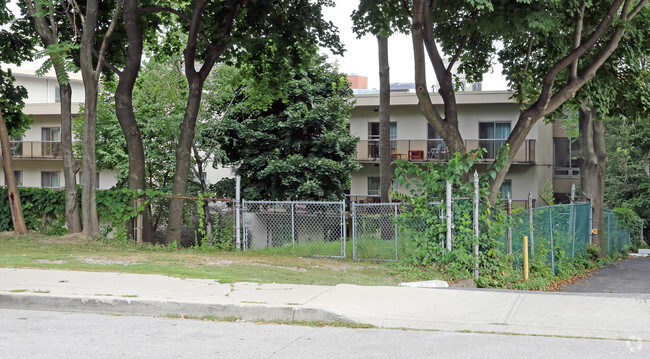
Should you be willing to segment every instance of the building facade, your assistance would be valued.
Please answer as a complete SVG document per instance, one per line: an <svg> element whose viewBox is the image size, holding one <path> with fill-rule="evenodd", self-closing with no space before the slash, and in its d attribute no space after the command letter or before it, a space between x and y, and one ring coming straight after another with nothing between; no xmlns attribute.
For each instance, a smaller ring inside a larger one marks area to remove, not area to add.
<svg viewBox="0 0 650 359"><path fill-rule="evenodd" d="M65 186L63 171L63 161L61 147L61 114L58 82L54 74L47 74L43 76L38 76L32 71L20 69L10 69L16 80L16 85L24 86L28 93L28 97L25 101L24 113L30 116L33 122L22 136L13 136L11 143L14 173L18 185L22 187L39 187L59 189ZM72 90L72 116L78 116L80 105L84 98L84 92L83 83L80 75L70 75L70 83ZM113 187L116 183L116 171L106 170L96 174L98 189L107 189ZM4 171L0 171L0 184L5 185ZM78 184L80 174L76 177Z"/></svg>
<svg viewBox="0 0 650 359"><path fill-rule="evenodd" d="M568 193L572 184L576 182L578 173L570 166L576 162L569 160L568 167L564 160L574 158L565 152L572 148L566 146L568 138L560 126L539 121L532 129L517 154L502 186L502 195L510 193L512 199L523 204L531 192L533 199L538 200L543 192ZM468 151L481 147L488 150L484 160L476 169L480 172L493 162L498 147L503 144L516 124L520 113L519 106L510 99L511 91L465 91L457 93L459 128ZM391 93L391 155L393 159L405 159L412 162L446 161L450 154L444 142L428 123L419 110L417 96L413 93ZM357 94L350 121L350 132L360 138L357 148L357 156L362 168L351 175L350 199L360 202L373 202L379 199L379 153L378 149L379 131L378 115L379 103L379 94ZM430 93L431 98L438 111L443 112L443 101L437 93ZM393 185L393 189L402 192L406 190Z"/></svg>

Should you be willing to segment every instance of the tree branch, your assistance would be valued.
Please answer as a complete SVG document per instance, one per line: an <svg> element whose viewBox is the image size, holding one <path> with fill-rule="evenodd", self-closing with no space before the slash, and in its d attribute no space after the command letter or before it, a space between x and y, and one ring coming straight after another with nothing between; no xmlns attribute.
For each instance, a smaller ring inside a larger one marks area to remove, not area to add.
<svg viewBox="0 0 650 359"><path fill-rule="evenodd" d="M122 0L116 0L116 8L112 18L109 27L106 32L104 37L98 54L98 58L96 67L95 72L95 79L97 80L99 79L101 67L103 66L103 58L111 36L113 32L117 26L118 19L120 18L121 14Z"/></svg>
<svg viewBox="0 0 650 359"><path fill-rule="evenodd" d="M461 40L455 53L451 59L449 64L447 68L447 71L451 71L453 67L453 66L458 59L468 40L469 36L465 35Z"/></svg>
<svg viewBox="0 0 650 359"><path fill-rule="evenodd" d="M585 3L583 0L580 5L580 9L576 15L574 35L573 44L574 51L580 44L582 34L584 15L585 7ZM573 81L577 76L578 67L579 59L577 58L571 65L570 77Z"/></svg>
<svg viewBox="0 0 650 359"><path fill-rule="evenodd" d="M559 74L563 70L580 57L597 43L611 23L624 0L615 0L610 8L597 27L588 39L558 62L551 68L543 80L541 93L538 99L530 108L541 113L547 113L546 108L552 95L552 89L555 79Z"/></svg>
<svg viewBox="0 0 650 359"><path fill-rule="evenodd" d="M647 3L648 0L643 0L639 2L631 12L627 15L626 19L629 20L633 19L641 10Z"/></svg>
<svg viewBox="0 0 650 359"><path fill-rule="evenodd" d="M234 25L234 21L240 12L242 8L249 0L240 0L231 4L228 15L224 20L222 25L221 40L209 48L208 54L205 64L213 64L224 51L228 43L228 39ZM212 65L203 67L201 67L200 74L201 78L206 78L211 70Z"/></svg>

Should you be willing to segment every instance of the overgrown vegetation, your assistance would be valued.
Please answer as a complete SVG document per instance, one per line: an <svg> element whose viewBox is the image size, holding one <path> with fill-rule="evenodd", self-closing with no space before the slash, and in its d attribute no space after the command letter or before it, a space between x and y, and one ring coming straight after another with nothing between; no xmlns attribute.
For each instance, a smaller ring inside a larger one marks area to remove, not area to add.
<svg viewBox="0 0 650 359"><path fill-rule="evenodd" d="M473 182L466 180L472 167L482 160L484 150L479 149L464 155L458 153L447 163L437 163L415 164L404 161L398 163L397 173L398 179L410 191L410 195L403 195L399 198L412 208L398 217L397 222L412 248L403 264L427 269L436 268L452 280L471 279L475 267L474 246L478 243L479 251L478 263L480 276L476 283L478 287L529 289L545 289L557 281L567 279L584 271L620 258L622 253L612 253L608 258L598 259L599 250L597 246L576 250L576 256L572 259L564 244L571 242L567 239L556 238L554 253L550 253L550 242L544 238L535 238L535 252L529 259L530 276L528 281L523 280L522 254L519 250L510 256L505 252L502 241L509 225L513 227L518 217L508 218L503 208L491 206L488 201L489 191L486 179L494 176L505 159L505 145L495 160L479 178L479 238L476 237L473 227ZM446 248L446 223L439 218L439 205L430 204L445 197L447 180L452 184L455 199L453 203L454 219L454 238L451 251Z"/></svg>

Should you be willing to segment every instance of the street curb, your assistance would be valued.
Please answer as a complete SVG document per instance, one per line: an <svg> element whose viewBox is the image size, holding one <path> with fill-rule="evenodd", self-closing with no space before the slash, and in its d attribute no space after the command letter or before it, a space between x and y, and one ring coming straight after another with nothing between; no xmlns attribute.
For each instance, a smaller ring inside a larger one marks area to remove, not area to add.
<svg viewBox="0 0 650 359"><path fill-rule="evenodd" d="M219 318L234 317L249 321L260 320L272 321L277 320L323 321L329 322L350 320L342 316L325 310L295 306L271 306L259 304L215 304L171 301L149 300L133 298L100 298L59 296L39 294L38 295L18 293L0 294L0 308L54 311L63 311L93 313L160 316L171 314L180 314L199 317L210 315Z"/></svg>

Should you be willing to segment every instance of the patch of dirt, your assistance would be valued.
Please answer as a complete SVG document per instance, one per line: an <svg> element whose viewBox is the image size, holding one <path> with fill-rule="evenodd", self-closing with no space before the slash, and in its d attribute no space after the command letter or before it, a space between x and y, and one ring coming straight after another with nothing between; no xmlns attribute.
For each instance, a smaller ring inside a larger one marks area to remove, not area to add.
<svg viewBox="0 0 650 359"><path fill-rule="evenodd" d="M66 260L49 260L41 259L37 261L38 263L53 264L63 264L69 262Z"/></svg>
<svg viewBox="0 0 650 359"><path fill-rule="evenodd" d="M127 260L113 260L105 258L82 257L76 259L84 263L90 264L109 265L136 265L141 264L143 263Z"/></svg>
<svg viewBox="0 0 650 359"><path fill-rule="evenodd" d="M456 282L449 282L449 286L451 287L460 288L476 288L476 285L474 279L463 279Z"/></svg>

